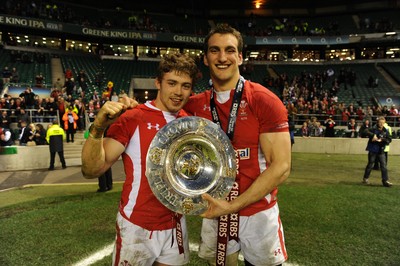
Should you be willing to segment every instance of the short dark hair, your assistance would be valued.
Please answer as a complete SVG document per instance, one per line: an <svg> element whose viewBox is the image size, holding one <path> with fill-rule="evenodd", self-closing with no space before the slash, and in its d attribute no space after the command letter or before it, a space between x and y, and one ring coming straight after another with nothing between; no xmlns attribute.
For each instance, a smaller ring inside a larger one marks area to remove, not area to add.
<svg viewBox="0 0 400 266"><path fill-rule="evenodd" d="M205 38L204 43L204 53L206 54L208 50L208 42L211 37L215 34L231 34L236 37L236 38L238 42L238 46L237 48L239 53L242 53L244 44L242 35L239 31L229 25L230 24L223 23L219 24L217 24L217 26L211 30Z"/></svg>

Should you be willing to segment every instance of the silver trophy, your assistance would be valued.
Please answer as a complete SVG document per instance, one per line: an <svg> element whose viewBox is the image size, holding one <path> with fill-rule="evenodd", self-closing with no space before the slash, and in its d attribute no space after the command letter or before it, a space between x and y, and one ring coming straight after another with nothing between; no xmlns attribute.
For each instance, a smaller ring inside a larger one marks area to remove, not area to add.
<svg viewBox="0 0 400 266"><path fill-rule="evenodd" d="M200 198L203 193L208 193L215 198L226 198L234 183L237 169L235 152L229 139L219 126L207 119L191 116L175 119L164 126L155 136L150 145L146 160L146 175L151 188L154 194L163 205L175 212L188 215L197 215L203 213L208 207L207 203Z"/></svg>

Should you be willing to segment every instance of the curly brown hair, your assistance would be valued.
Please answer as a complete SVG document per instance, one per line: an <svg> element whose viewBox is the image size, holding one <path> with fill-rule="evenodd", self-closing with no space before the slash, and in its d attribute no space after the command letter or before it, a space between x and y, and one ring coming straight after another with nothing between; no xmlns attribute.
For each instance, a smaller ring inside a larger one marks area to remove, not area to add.
<svg viewBox="0 0 400 266"><path fill-rule="evenodd" d="M168 54L163 56L159 65L157 79L161 81L165 73L168 73L174 71L188 74L192 80L193 85L194 84L199 70L194 59L193 59L186 54L180 53L173 54Z"/></svg>

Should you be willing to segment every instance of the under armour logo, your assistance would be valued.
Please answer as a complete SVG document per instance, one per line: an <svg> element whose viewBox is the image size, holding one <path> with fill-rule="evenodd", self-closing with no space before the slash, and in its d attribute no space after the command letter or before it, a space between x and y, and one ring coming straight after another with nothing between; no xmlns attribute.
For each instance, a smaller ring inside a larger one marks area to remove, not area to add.
<svg viewBox="0 0 400 266"><path fill-rule="evenodd" d="M209 105L208 107L205 103L203 109L205 111L211 111L211 109Z"/></svg>
<svg viewBox="0 0 400 266"><path fill-rule="evenodd" d="M279 248L275 250L274 253L275 256L282 254L281 249Z"/></svg>
<svg viewBox="0 0 400 266"><path fill-rule="evenodd" d="M160 129L160 125L158 123L154 125L150 124L152 123L147 123L147 129L151 129L154 128L158 131Z"/></svg>
<svg viewBox="0 0 400 266"><path fill-rule="evenodd" d="M125 260L119 263L121 264L119 265L124 266L132 266L127 260Z"/></svg>

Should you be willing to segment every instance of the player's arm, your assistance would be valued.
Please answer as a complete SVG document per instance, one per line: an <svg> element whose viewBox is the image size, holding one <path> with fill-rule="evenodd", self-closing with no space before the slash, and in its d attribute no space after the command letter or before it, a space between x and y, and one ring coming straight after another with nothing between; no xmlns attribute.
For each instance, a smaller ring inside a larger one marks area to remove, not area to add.
<svg viewBox="0 0 400 266"><path fill-rule="evenodd" d="M225 200L216 199L207 194L203 194L203 199L207 200L209 204L208 210L200 216L207 218L215 218L226 214L235 213L253 203L258 201L267 195L276 187L287 179L290 173L291 157L291 147L289 133L287 132L280 132L278 133L262 133L260 136L260 143L262 151L269 165L267 169L260 174L249 188L234 200L229 202Z"/></svg>
<svg viewBox="0 0 400 266"><path fill-rule="evenodd" d="M119 156L123 153L125 149L123 145L117 141L113 139L109 138L94 139L89 137L86 141L83 147L82 154L82 166L81 170L84 177L89 179L98 177L104 173L108 169L118 160Z"/></svg>
<svg viewBox="0 0 400 266"><path fill-rule="evenodd" d="M85 142L82 151L82 168L81 166L82 173L85 178L96 178L101 175L112 166L112 165L119 157L125 149L123 145L114 139L108 138L103 138L104 132L108 126L112 124L121 114L127 107L124 103L118 102L107 101L102 107L96 116L95 120L92 124L89 130L89 136Z"/></svg>

